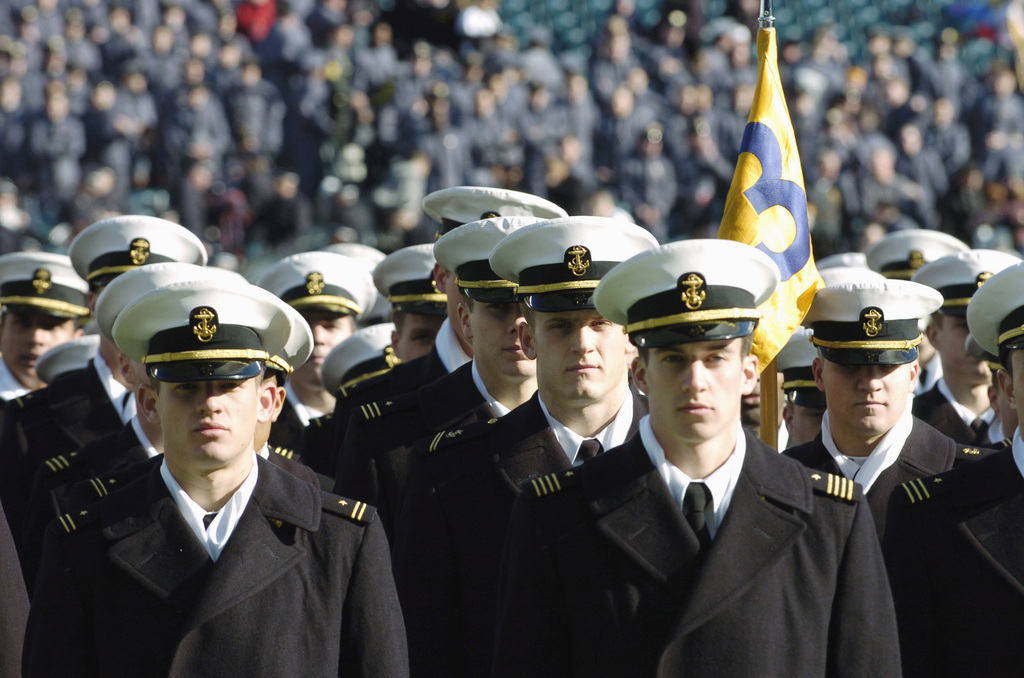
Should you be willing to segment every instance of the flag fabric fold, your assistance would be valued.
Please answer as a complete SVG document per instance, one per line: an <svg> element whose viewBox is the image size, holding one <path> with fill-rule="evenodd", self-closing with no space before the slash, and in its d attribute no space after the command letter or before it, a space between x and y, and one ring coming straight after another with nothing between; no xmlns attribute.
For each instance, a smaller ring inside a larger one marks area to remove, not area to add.
<svg viewBox="0 0 1024 678"><path fill-rule="evenodd" d="M761 306L762 318L753 336L753 352L758 356L762 370L777 355L807 313L817 289L823 285L814 263L810 239L806 194L796 141L778 70L775 28L763 28L758 31L758 51L759 73L752 106L742 141L737 165L727 199L718 237L747 243L767 253L779 266L782 282L773 296Z"/></svg>

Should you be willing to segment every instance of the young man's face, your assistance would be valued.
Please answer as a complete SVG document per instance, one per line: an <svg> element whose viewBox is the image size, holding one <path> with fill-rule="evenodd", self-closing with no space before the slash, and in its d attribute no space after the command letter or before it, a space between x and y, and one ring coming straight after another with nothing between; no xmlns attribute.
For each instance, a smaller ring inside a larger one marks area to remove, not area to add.
<svg viewBox="0 0 1024 678"><path fill-rule="evenodd" d="M928 339L938 352L942 363L944 377L948 380L955 380L963 384L978 385L991 383L991 372L986 362L973 357L968 354L965 347L966 339L969 331L965 317L937 314L933 318L926 331Z"/></svg>
<svg viewBox="0 0 1024 678"><path fill-rule="evenodd" d="M319 311L306 311L301 314L311 328L314 341L312 353L309 358L303 365L297 367L289 378L294 382L301 383L311 388L322 388L321 373L321 366L325 357L337 345L352 335L355 330L355 321L351 316Z"/></svg>
<svg viewBox="0 0 1024 678"><path fill-rule="evenodd" d="M488 373L496 373L508 378L530 377L536 374L536 366L533 360L528 358L522 348L518 328L526 322L519 303L494 304L464 301L459 308L459 317L462 324L464 334L472 341L474 348L474 358L480 369Z"/></svg>
<svg viewBox="0 0 1024 678"><path fill-rule="evenodd" d="M1011 350L1009 354L1011 370L1003 370L999 375L998 383L1009 404L1013 407L1017 415L1017 425L1024 421L1024 397L1019 396L1024 393L1024 350ZM1004 425L1004 434L1009 437L1013 437L1013 431Z"/></svg>
<svg viewBox="0 0 1024 678"><path fill-rule="evenodd" d="M404 362L429 354L433 347L436 335L445 317L402 312L395 314L395 319L396 330L392 332L392 348L396 356Z"/></svg>
<svg viewBox="0 0 1024 678"><path fill-rule="evenodd" d="M832 430L870 443L878 440L894 426L905 410L908 398L914 387L919 369L917 361L901 365L845 365L818 358L813 359L812 368L817 386L825 392Z"/></svg>
<svg viewBox="0 0 1024 678"><path fill-rule="evenodd" d="M757 383L758 363L756 356L744 354L742 338L722 341L696 342L649 350L633 363L634 381L648 396L652 428L663 445L673 444L691 446L714 440L723 435L732 435L739 421L742 396L750 393Z"/></svg>
<svg viewBox="0 0 1024 678"><path fill-rule="evenodd" d="M787 446L791 447L813 441L821 431L821 422L826 408L808 407L791 402L787 402L783 410L783 416L788 434Z"/></svg>
<svg viewBox="0 0 1024 678"><path fill-rule="evenodd" d="M256 377L244 381L230 380L144 384L140 386L140 412L153 423L160 425L164 436L165 457L172 473L197 474L240 465L254 449L254 436L258 422L269 422L274 408L275 389L272 381Z"/></svg>
<svg viewBox="0 0 1024 678"><path fill-rule="evenodd" d="M531 312L528 323L520 324L520 341L526 357L536 360L538 387L545 399L558 399L565 405L573 404L586 405L611 397L626 385L627 357L633 350L622 327L601 316L595 309L552 313Z"/></svg>
<svg viewBox="0 0 1024 678"><path fill-rule="evenodd" d="M33 390L46 386L36 374L35 365L38 358L49 349L75 337L78 333L73 319L65 319L46 314L29 312L5 312L0 323L0 351L7 367L22 386Z"/></svg>

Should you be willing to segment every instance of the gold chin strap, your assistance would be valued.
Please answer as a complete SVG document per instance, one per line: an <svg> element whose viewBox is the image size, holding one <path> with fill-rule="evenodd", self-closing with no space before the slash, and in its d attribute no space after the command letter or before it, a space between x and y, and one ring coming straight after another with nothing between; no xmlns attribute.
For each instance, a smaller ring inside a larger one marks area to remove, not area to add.
<svg viewBox="0 0 1024 678"><path fill-rule="evenodd" d="M832 349L857 349L880 350L909 350L916 347L921 343L923 336L919 334L917 338L912 340L896 341L867 341L863 340L853 341L828 341L813 337L811 341L814 345Z"/></svg>
<svg viewBox="0 0 1024 678"><path fill-rule="evenodd" d="M267 351L248 349L211 349L209 350L199 350L146 355L142 359L142 364L173 362L193 360L269 360L269 355Z"/></svg>
<svg viewBox="0 0 1024 678"><path fill-rule="evenodd" d="M742 308L727 308L725 309L712 309L681 313L663 317L651 319L626 325L625 329L627 333L646 330L673 325L696 324L727 320L755 320L761 318L761 313L758 309Z"/></svg>

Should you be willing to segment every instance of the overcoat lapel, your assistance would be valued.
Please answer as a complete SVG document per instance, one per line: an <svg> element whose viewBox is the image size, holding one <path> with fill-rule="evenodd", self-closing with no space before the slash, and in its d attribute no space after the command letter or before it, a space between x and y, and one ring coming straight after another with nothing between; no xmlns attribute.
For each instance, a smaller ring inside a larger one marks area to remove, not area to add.
<svg viewBox="0 0 1024 678"><path fill-rule="evenodd" d="M536 393L529 401L506 416L490 436L491 449L495 450L496 470L502 483L514 492L518 493L520 485L527 480L570 468L571 464L548 423L539 404L539 397Z"/></svg>
<svg viewBox="0 0 1024 678"><path fill-rule="evenodd" d="M472 363L467 363L450 374L417 390L417 399L424 421L429 428L438 430L456 425L465 419L465 414L484 403L484 399L472 379ZM453 418L453 413L460 415Z"/></svg>
<svg viewBox="0 0 1024 678"><path fill-rule="evenodd" d="M108 550L108 557L112 563L157 597L175 607L184 607L190 605L202 584L204 571L212 562L208 555L185 522L168 492L157 467L150 474L144 488L126 488L125 492L140 495L145 507L141 512L127 515L104 527L103 534L108 539L117 540ZM131 495L116 498L119 503Z"/></svg>
<svg viewBox="0 0 1024 678"><path fill-rule="evenodd" d="M678 506L650 461L639 437L635 436L624 445L623 453L607 460L599 458L590 463L615 463L614 473L600 474L604 478L614 479L614 486L601 487L589 481L598 474L587 474L587 493L591 509L601 516L597 520L597 528L611 543L651 576L677 594L683 593L690 581L699 547L697 538L684 519Z"/></svg>
<svg viewBox="0 0 1024 678"><path fill-rule="evenodd" d="M960 526L968 541L1018 593L1024 594L1024 540L1020 539L1024 531L1024 480L1013 459L1012 454L1004 453L985 467L988 482L959 483L954 491L954 503L962 507L978 506Z"/></svg>
<svg viewBox="0 0 1024 678"><path fill-rule="evenodd" d="M210 577L186 625L186 629L194 629L234 605L257 594L305 559L307 551L298 539L283 539L276 534L271 519L289 523L277 529L292 530L294 525L305 530L317 530L320 509L319 496L311 485L293 478L264 460L259 459L259 478L254 492L225 548L211 570ZM290 505L285 506L273 501L275 497L289 497Z"/></svg>
<svg viewBox="0 0 1024 678"><path fill-rule="evenodd" d="M799 485L787 488L779 479L772 477L763 457L764 452L752 445L748 438L748 448L741 473L731 501L729 510L709 549L677 621L672 637L681 637L717 614L719 610L756 581L760 573L784 555L806 528L806 522L797 515L764 498L770 495L774 500L808 510L810 501ZM787 472L783 467L776 471Z"/></svg>

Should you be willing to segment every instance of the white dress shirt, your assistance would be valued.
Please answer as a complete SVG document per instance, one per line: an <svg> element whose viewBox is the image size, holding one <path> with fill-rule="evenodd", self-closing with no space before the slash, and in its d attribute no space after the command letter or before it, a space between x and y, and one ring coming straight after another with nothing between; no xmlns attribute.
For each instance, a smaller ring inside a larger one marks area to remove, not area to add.
<svg viewBox="0 0 1024 678"><path fill-rule="evenodd" d="M167 468L166 459L161 464L160 473L171 495L179 509L185 521L213 560L218 559L237 525L252 494L258 478L258 466L255 452L252 452L252 469L241 485L217 514L207 529L203 520L207 512L184 491Z"/></svg>
<svg viewBox="0 0 1024 678"><path fill-rule="evenodd" d="M114 378L111 369L100 352L98 350L92 362L100 381L108 395L112 405L124 425L136 414L136 403L127 388Z"/></svg>
<svg viewBox="0 0 1024 678"><path fill-rule="evenodd" d="M148 458L152 458L161 454L154 446L142 428L138 416L133 416L129 422L138 439L140 444L146 453Z"/></svg>
<svg viewBox="0 0 1024 678"><path fill-rule="evenodd" d="M990 407L980 414L976 415L968 408L958 402L944 378L941 378L937 385L939 391L951 405L962 420L970 427L976 419L980 419L989 425L995 417L995 411Z"/></svg>
<svg viewBox="0 0 1024 678"><path fill-rule="evenodd" d="M610 424L592 437L601 443L603 450L607 450L624 443L626 439L633 420L633 400L631 392L627 389L626 396L615 417ZM542 399L538 398L543 413L555 435L558 442L569 459L575 466L584 460L576 460L579 448L585 438L555 419L547 409Z"/></svg>
<svg viewBox="0 0 1024 678"><path fill-rule="evenodd" d="M904 445L913 428L912 399L908 398L905 409L895 425L884 435L870 454L865 457L851 457L844 454L837 448L831 433L829 412L826 410L822 420L822 442L839 467L840 471L847 479L854 480L865 494L881 474L897 461Z"/></svg>
<svg viewBox="0 0 1024 678"><path fill-rule="evenodd" d="M4 361L0 359L0 399L7 402L11 401L24 395L31 390L19 383Z"/></svg>
<svg viewBox="0 0 1024 678"><path fill-rule="evenodd" d="M471 360L470 356L462 349L449 318L445 318L436 335L434 344L442 363L446 369L450 373Z"/></svg>
<svg viewBox="0 0 1024 678"><path fill-rule="evenodd" d="M502 417L510 412L509 408L501 403L489 393L479 373L475 360L472 361L471 372L474 384L484 399L491 407L497 417Z"/></svg>
<svg viewBox="0 0 1024 678"><path fill-rule="evenodd" d="M639 434L649 457L652 463L668 487L681 512L686 491L692 482L699 481L705 485L711 494L714 518L706 524L713 539L727 512L740 475L745 457L746 445L745 435L742 426L737 423L737 439L733 452L721 466L703 479L692 478L668 461L663 449L651 428L649 415L640 420Z"/></svg>
<svg viewBox="0 0 1024 678"><path fill-rule="evenodd" d="M318 411L303 404L286 382L286 402L290 405L297 415L304 426L308 426L311 420L323 416L324 413Z"/></svg>

